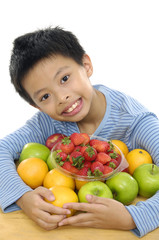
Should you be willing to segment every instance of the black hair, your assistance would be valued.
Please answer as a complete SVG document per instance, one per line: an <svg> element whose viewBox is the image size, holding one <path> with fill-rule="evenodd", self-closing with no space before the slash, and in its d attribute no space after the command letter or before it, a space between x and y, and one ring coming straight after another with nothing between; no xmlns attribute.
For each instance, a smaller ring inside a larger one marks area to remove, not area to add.
<svg viewBox="0 0 159 240"><path fill-rule="evenodd" d="M35 104L29 95L25 90L22 85L22 81L29 71L31 69L41 60L58 54L67 57L71 58L80 65L82 65L82 60L85 53L84 49L83 49L75 35L72 32L61 29L63 28L57 27L53 28L49 27L49 28L38 30L21 36L15 39L13 43L13 48L11 56L9 69L10 71L11 81L19 95L32 105L36 105Z"/></svg>

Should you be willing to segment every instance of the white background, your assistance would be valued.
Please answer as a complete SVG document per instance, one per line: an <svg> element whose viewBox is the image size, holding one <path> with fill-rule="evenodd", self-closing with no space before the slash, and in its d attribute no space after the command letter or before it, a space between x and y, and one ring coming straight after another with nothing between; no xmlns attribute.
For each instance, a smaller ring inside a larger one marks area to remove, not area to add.
<svg viewBox="0 0 159 240"><path fill-rule="evenodd" d="M9 63L13 40L20 35L42 28L59 25L65 29L73 32L78 38L86 51L91 57L94 67L94 76L91 78L92 84L101 83L124 92L132 96L140 101L144 105L159 116L159 89L158 85L159 79L159 1L133 0L108 0L43 0L29 0L25 1L19 0L6 0L0 2L0 138L12 132L24 124L36 111L36 110L18 96L10 82L9 69Z"/></svg>

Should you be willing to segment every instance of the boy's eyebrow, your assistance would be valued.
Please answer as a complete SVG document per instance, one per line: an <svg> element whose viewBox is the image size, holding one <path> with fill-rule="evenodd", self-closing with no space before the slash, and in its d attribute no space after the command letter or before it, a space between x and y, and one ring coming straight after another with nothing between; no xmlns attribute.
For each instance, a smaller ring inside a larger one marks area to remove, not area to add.
<svg viewBox="0 0 159 240"><path fill-rule="evenodd" d="M64 70L68 68L69 68L69 66L66 66L59 68L54 77L54 79Z"/></svg>
<svg viewBox="0 0 159 240"><path fill-rule="evenodd" d="M59 68L54 77L52 78L54 79L64 70L68 68L69 68L69 66L65 66L60 68ZM39 94L41 92L47 89L45 88L41 88L43 89L40 89L33 94L33 97L36 98Z"/></svg>
<svg viewBox="0 0 159 240"><path fill-rule="evenodd" d="M33 94L33 97L36 98L39 94L41 92L47 89L45 88L41 88L43 89L40 89Z"/></svg>

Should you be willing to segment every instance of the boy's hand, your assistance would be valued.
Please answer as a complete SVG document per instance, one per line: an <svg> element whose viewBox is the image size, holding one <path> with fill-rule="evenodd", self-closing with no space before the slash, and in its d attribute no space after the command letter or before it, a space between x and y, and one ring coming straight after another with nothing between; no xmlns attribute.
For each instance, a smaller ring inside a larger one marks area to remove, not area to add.
<svg viewBox="0 0 159 240"><path fill-rule="evenodd" d="M80 211L84 211L84 213L81 213L71 217L61 220L61 222L57 225L61 226L66 225L70 225L84 227L104 228L107 229L117 229L128 230L133 229L136 227L134 222L131 216L123 204L115 200L111 199L98 197L93 195L87 195L87 199L89 203L70 203L64 204L63 208L74 209Z"/></svg>
<svg viewBox="0 0 159 240"><path fill-rule="evenodd" d="M47 230L51 230L56 228L57 226L58 228L58 222L62 220L66 217L66 214L70 214L70 210L57 207L45 201L44 198L49 199L47 200L52 201L55 199L54 196L50 190L43 187L38 187L38 188L32 191L30 191L24 194L21 198L17 200L17 204L25 213L27 215L33 220L41 227Z"/></svg>

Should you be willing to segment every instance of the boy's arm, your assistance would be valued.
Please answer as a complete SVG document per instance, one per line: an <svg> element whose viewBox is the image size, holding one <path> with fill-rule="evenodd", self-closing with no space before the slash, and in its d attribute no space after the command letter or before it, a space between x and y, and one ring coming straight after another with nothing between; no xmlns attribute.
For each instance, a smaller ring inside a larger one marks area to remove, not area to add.
<svg viewBox="0 0 159 240"><path fill-rule="evenodd" d="M25 193L29 191L33 190L23 182L17 173L16 168L14 161L14 159L18 159L21 151L24 145L29 142L34 142L45 143L44 134L41 130L39 122L39 115L37 114L30 120L29 120L27 124L18 130L11 134L5 137L4 139L0 140L0 205L3 211L6 212L12 211L20 209L16 204L15 202Z"/></svg>
<svg viewBox="0 0 159 240"><path fill-rule="evenodd" d="M136 228L132 230L137 236L141 237L145 235L149 232L154 230L155 229L159 226L159 190L154 196L150 198L145 201L138 202L136 205L137 206L132 205L126 206L127 211L128 210L132 217L136 225Z"/></svg>
<svg viewBox="0 0 159 240"><path fill-rule="evenodd" d="M144 149L147 151L148 151L152 158L154 163L159 166L159 119L154 115L150 114L152 115L147 115L138 122L133 126L133 131L131 135L131 145L132 149L139 148Z"/></svg>
<svg viewBox="0 0 159 240"><path fill-rule="evenodd" d="M145 117L144 117L136 126L132 135L132 144L133 148L142 148L148 151L152 157L154 163L159 166L159 120L153 115L149 115ZM131 205L126 207L127 209L130 213L137 227L136 229L132 230L136 235L141 237L148 233L149 232L155 229L159 226L159 190L154 196L147 200L146 201L137 203L136 206Z"/></svg>

